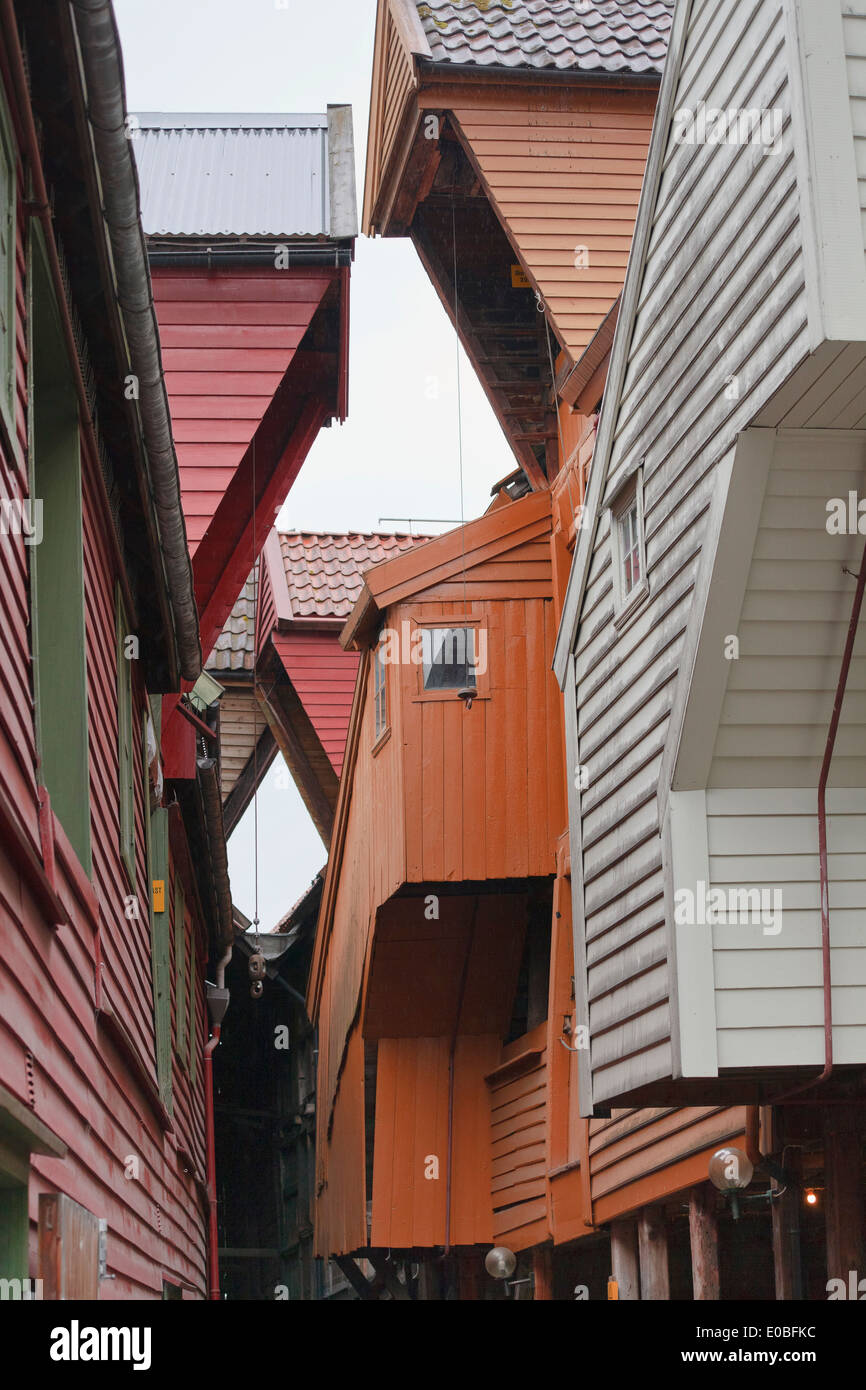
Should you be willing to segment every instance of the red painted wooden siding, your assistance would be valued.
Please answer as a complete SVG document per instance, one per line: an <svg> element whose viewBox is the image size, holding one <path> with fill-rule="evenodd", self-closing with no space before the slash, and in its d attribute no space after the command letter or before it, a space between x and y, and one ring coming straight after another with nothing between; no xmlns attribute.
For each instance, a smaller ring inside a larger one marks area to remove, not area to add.
<svg viewBox="0 0 866 1390"><path fill-rule="evenodd" d="M297 632L287 633L273 632L273 642L294 687L338 777L341 773L359 660L358 653L342 651L336 632Z"/></svg>
<svg viewBox="0 0 866 1390"><path fill-rule="evenodd" d="M65 1160L33 1156L29 1195L31 1222L31 1276L37 1274L35 1226L40 1192L60 1191L108 1222L108 1270L114 1277L101 1284L101 1299L161 1297L163 1277L186 1286L188 1297L205 1291L205 1210L194 1180L153 1110L143 1075L155 1080L144 833L145 812L141 744L136 736L136 838L139 920L124 915L124 900L131 891L120 859L114 609L115 570L106 538L112 524L102 492L100 465L81 439L93 879L88 882L59 824L54 831L58 889L69 922L52 928L29 888L13 843L0 843L0 1082L69 1147ZM0 790L13 807L22 830L42 859L37 817L34 718L29 631L28 552L19 536L0 537L0 635L5 655L0 667ZM0 431L0 488L9 499L27 496L27 357L25 225L20 195L26 179L18 166L16 439L19 461ZM176 1074L174 1139L190 1153L196 1172L204 1173L202 1062L194 1088ZM140 674L134 670L136 731L140 731L145 699ZM110 1005L129 1041L122 1047L102 1016ZM199 1048L203 1030L203 965L201 954L197 993Z"/></svg>
<svg viewBox="0 0 866 1390"><path fill-rule="evenodd" d="M235 269L210 273L165 267L152 274L162 348L162 354L180 470L183 502L190 552L194 554L333 277L328 272L319 276L289 270Z"/></svg>

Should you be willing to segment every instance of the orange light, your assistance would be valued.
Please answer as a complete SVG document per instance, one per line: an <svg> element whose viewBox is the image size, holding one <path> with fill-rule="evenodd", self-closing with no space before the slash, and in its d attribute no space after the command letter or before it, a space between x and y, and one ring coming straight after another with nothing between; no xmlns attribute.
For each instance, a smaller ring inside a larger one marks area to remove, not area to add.
<svg viewBox="0 0 866 1390"><path fill-rule="evenodd" d="M807 1190L805 1197L806 1203L811 1206L816 1205L818 1200L817 1195L813 1190Z"/></svg>

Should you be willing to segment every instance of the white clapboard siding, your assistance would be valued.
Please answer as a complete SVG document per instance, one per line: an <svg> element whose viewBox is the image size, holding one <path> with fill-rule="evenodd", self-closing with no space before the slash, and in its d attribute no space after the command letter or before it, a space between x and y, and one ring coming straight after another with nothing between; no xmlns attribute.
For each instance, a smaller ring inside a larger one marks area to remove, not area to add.
<svg viewBox="0 0 866 1390"><path fill-rule="evenodd" d="M771 935L756 923L717 924L712 927L718 1069L819 1065L824 1061L821 932L819 897L817 804L815 789L710 790L707 794L709 881L712 887L778 890L781 894L781 930ZM866 789L838 789L828 794L829 886L834 1059L839 1063L862 1063L866 1048L866 938L862 929L866 907Z"/></svg>
<svg viewBox="0 0 866 1390"><path fill-rule="evenodd" d="M842 11L852 122L855 145L855 153L864 237L864 248L866 248L866 0L840 0Z"/></svg>
<svg viewBox="0 0 866 1390"><path fill-rule="evenodd" d="M609 514L603 512L594 545L574 648L578 718L578 757L587 782L580 799L586 974L579 991L589 1010L593 1101L597 1104L671 1074L670 982L657 800L660 765L718 465L743 430L808 351L802 243L788 84L789 63L782 0L695 0L673 107L779 108L783 130L772 153L757 145L682 145L668 139L614 434L604 501L609 501L622 478L643 459L649 603L621 632L614 627ZM737 377L737 392L725 392L730 377Z"/></svg>
<svg viewBox="0 0 866 1390"><path fill-rule="evenodd" d="M738 627L739 657L731 661L709 780L711 788L817 787L851 610L855 582L847 571L858 571L864 542L862 535L828 533L827 501L837 497L847 503L849 492L866 497L866 443L862 436L831 435L826 432L779 436L774 452ZM830 786L866 787L866 623L859 624L830 777Z"/></svg>

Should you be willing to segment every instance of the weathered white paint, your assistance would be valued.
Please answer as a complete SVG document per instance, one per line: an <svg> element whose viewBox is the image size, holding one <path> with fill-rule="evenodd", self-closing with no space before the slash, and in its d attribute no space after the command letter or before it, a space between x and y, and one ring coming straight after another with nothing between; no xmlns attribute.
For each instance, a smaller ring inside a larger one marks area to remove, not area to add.
<svg viewBox="0 0 866 1390"><path fill-rule="evenodd" d="M715 887L768 888L782 895L781 931L768 935L759 924L713 925L712 933L719 1068L759 1068L823 1064L823 1007L816 801L814 789L769 788L707 791L707 831L711 883ZM828 808L834 1061L840 1065L866 1061L866 942L862 928L866 904L866 788L830 790Z"/></svg>

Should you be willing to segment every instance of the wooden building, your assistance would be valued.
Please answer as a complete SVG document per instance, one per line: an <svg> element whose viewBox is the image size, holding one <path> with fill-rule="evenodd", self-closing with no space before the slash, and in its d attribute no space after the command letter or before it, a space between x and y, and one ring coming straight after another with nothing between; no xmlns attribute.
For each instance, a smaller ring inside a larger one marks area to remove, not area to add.
<svg viewBox="0 0 866 1390"><path fill-rule="evenodd" d="M463 746L403 739L401 778L409 786L419 757L433 797L421 801L423 828L442 815L443 841L413 863L418 805L377 783L384 775L365 751L365 719L374 721L379 569L366 578L373 608L365 621L357 609L343 636L370 653L359 680L355 762L346 761L335 835L328 871L311 992L323 1038L320 1080L320 1251L381 1256L385 1238L412 1271L421 1247L434 1262L458 1240L440 1226L478 1210L492 1218L461 1252L449 1287L467 1297L491 1296L479 1257L494 1240L524 1253L517 1277L534 1277L536 1297L571 1297L575 1286L601 1298L612 1270L621 1298L769 1297L791 1285L774 1263L769 1168L759 1165L759 1197L738 1221L708 1182L709 1159L722 1145L737 1144L757 1159L771 1120L735 1092L603 1099L586 1092L587 1057L602 1055L621 1008L653 977L652 912L637 924L634 982L620 987L616 949L632 902L644 902L613 821L614 808L630 805L632 778L653 779L648 743L619 747L616 719L601 717L621 682L609 634L589 629L605 661L590 689L600 712L592 734L597 761L587 771L571 740L574 706L566 703L567 740L531 766L537 778L560 777L559 797L602 798L592 831L599 866L593 886L598 920L596 1034L572 978L586 948L582 896L571 928L572 873L583 895L586 842L579 839L576 862L566 823L546 825L546 964L536 963L548 991L540 1011L515 1048L509 1017L474 1098L488 1118L472 1142L453 1123L446 1147L456 1170L491 1172L490 1206L464 1205L458 1189L444 1198L424 1173L426 1130L413 1130L411 1036L407 988L435 1000L449 978L441 953L426 956L426 920L414 933L387 914L407 911L403 898L444 875L451 895L476 893L481 820L467 863L451 857L448 845L466 831L453 793L473 709L464 711ZM411 236L511 441L518 469L495 487L491 510L464 533L517 514L534 493L546 512L543 567L553 622L560 623L573 558L586 543L585 491L593 473L598 416L623 307L626 266L673 5L591 5L574 17L555 5L468 15L449 3L418 5L393 1L379 5L365 205L366 231ZM528 684L546 672L545 649L514 628L505 650L524 651L523 690L509 684L506 753L485 762L486 814L522 824L520 765L539 714ZM376 809L376 829L389 846L401 815L404 850L368 872L351 848L355 799ZM390 929L403 940L390 991L374 992L380 960L376 933ZM390 1118L398 1231L387 1221L388 1181L376 1167L376 1145L387 1151L379 1111ZM370 1058L372 1046L399 1075L381 1101ZM370 1220L364 1230L356 1148L363 1128ZM527 846L509 843L502 881L526 873ZM403 598L387 576L419 563L428 548L381 569L383 594ZM449 574L451 617L468 616L458 580ZM410 1204L426 1202L438 1214L415 1229ZM803 1247L815 1247L815 1230L802 1226ZM435 1048L425 1074L435 1090ZM361 980L357 1019L351 992ZM497 582L513 577L503 564Z"/></svg>
<svg viewBox="0 0 866 1390"><path fill-rule="evenodd" d="M755 1105L763 1106L761 1148L782 1166L795 1228L805 1182L820 1192L825 1246L801 1267L775 1220L776 1291L787 1298L808 1279L847 1278L864 1260L863 1075L866 1038L862 917L866 894L861 851L866 805L863 733L863 503L866 408L866 286L863 110L866 105L866 6L773 1L724 7L680 0L676 13L629 268L623 292L587 500L558 639L556 667L565 695L569 761L586 769L585 784L570 795L577 1008L592 1041L581 1062L581 1106L747 1102L756 1147Z"/></svg>
<svg viewBox="0 0 866 1390"><path fill-rule="evenodd" d="M110 5L60 6L37 1L3 9L0 73L0 506L0 617L4 649L0 693L0 1276L10 1281L42 1278L44 1298L203 1298L215 1271L207 1266L213 1140L206 1113L205 976L208 956L221 956L231 938L230 900L215 759L203 748L180 783L166 762L161 735L161 700L194 684L201 670L201 645L174 448L124 103L121 61Z"/></svg>

